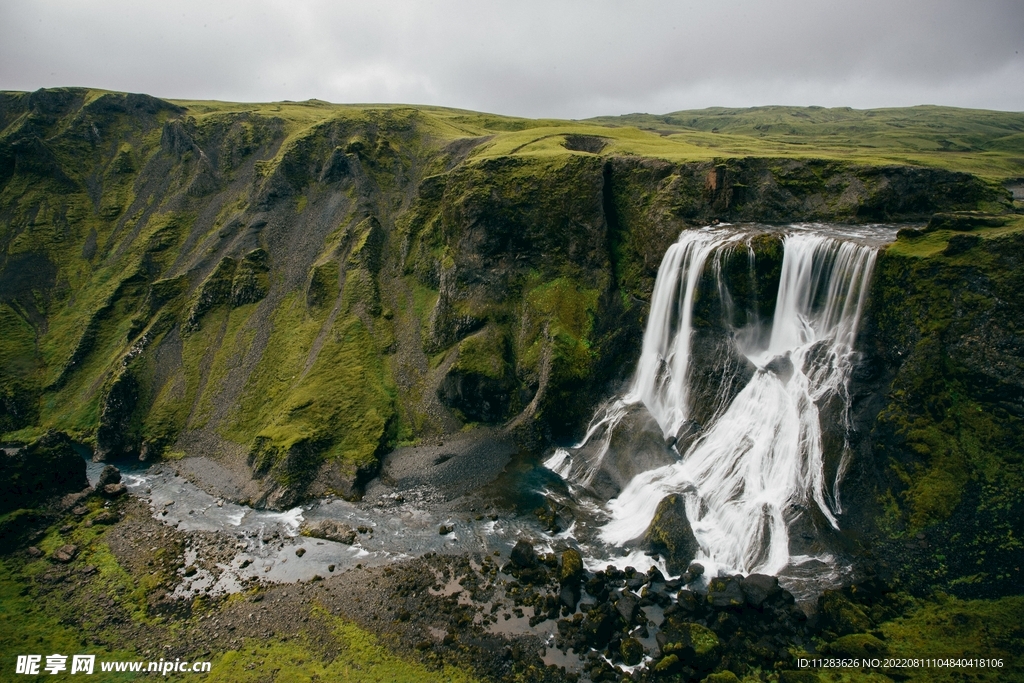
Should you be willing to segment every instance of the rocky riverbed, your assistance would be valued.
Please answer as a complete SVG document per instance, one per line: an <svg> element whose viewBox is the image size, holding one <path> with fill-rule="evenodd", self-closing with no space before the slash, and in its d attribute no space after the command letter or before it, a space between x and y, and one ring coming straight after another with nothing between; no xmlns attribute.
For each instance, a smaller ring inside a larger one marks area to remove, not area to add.
<svg viewBox="0 0 1024 683"><path fill-rule="evenodd" d="M908 608L876 579L823 595L816 604L798 604L773 576L709 577L697 563L677 578L667 578L655 565L645 572L629 567L588 568L572 539L555 540L521 525L514 546L486 551L447 547L403 557L352 549L379 532L337 523L306 525L307 533L337 537L333 540L301 535L297 514L273 513L237 534L199 528L208 515L168 510L179 507L147 492L139 480L125 488L114 468L105 468L92 489L67 496L24 533L15 556L32 567L29 591L45 609L81 630L82 644L134 651L146 656L207 658L257 642L322 641L326 650L334 618L344 619L380 636L393 651L435 667L458 664L490 680L702 680L729 681L752 672L778 672L784 680L806 680L794 668L797 654L816 651L854 657L886 652L885 635L873 628ZM232 515L230 504L213 499L210 516ZM120 596L112 586L124 579L135 592ZM255 538L272 560L256 559ZM307 572L333 555L336 559L317 573ZM273 567L304 567L293 574ZM358 562L360 551L373 561Z"/></svg>

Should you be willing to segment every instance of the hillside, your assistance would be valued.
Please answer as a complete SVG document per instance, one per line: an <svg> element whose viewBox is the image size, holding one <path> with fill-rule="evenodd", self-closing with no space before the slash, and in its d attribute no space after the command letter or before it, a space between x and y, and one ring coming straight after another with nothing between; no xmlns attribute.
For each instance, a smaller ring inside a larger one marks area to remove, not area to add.
<svg viewBox="0 0 1024 683"><path fill-rule="evenodd" d="M625 372L661 254L683 227L713 220L925 220L937 210L1008 209L1009 194L997 184L965 173L980 157L947 153L943 168L891 165L901 149L852 162L830 152L818 158L756 143L757 153L709 147L687 133L665 136L634 128L559 121L534 121L428 107L330 105L319 101L257 105L164 101L147 96L69 89L0 96L0 288L4 326L1 424L7 440L26 440L50 428L65 431L106 459L211 454L235 468L252 467L264 504L286 505L298 497L333 491L352 496L393 446L483 423L511 425L521 443L570 436L585 422L603 387ZM934 116L998 144L1014 116L951 110ZM745 131L753 115L733 114L736 131Z"/></svg>

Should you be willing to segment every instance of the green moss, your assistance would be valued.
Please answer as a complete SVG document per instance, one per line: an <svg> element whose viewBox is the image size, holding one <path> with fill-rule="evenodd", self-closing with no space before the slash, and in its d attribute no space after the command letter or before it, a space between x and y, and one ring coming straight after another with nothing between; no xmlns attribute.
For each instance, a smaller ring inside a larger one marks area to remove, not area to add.
<svg viewBox="0 0 1024 683"><path fill-rule="evenodd" d="M212 682L237 683L264 681L269 670L274 681L314 682L323 680L391 683L443 681L454 683L469 683L474 680L469 674L453 666L430 667L398 657L387 650L375 636L320 609L314 609L313 618L324 623L327 630L328 647L321 639L316 644L308 633L287 642L247 639L241 648L218 657L208 677Z"/></svg>
<svg viewBox="0 0 1024 683"><path fill-rule="evenodd" d="M111 650L91 644L83 635L82 631L65 624L61 614L53 611L48 604L35 599L27 589L26 577L20 573L16 563L11 560L0 560L0 649L4 654L2 664L7 672L13 672L15 654L35 654L46 655L54 652L68 654L95 654L98 660L126 660L135 658L135 653L124 650ZM92 681L122 681L131 678L123 675L103 674L97 665Z"/></svg>
<svg viewBox="0 0 1024 683"><path fill-rule="evenodd" d="M507 361L508 351L508 341L500 328L495 325L488 325L484 330L468 337L459 344L457 357L453 369L464 374L474 374L495 380L502 380L507 377L509 370Z"/></svg>

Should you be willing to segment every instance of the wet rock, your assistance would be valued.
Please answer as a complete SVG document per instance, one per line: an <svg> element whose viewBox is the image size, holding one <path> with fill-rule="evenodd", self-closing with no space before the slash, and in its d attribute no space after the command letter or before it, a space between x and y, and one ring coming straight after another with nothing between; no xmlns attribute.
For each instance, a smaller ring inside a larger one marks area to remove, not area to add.
<svg viewBox="0 0 1024 683"><path fill-rule="evenodd" d="M101 472L96 487L98 490L108 485L121 483L121 474L118 468L112 465L106 465Z"/></svg>
<svg viewBox="0 0 1024 683"><path fill-rule="evenodd" d="M115 483L106 485L99 489L102 496L111 499L119 497L127 493L127 487L122 483Z"/></svg>
<svg viewBox="0 0 1024 683"><path fill-rule="evenodd" d="M664 498L659 504L654 517L645 534L644 541L649 550L664 557L668 571L674 574L682 573L698 552L699 547L686 514L684 496L677 494L672 494Z"/></svg>
<svg viewBox="0 0 1024 683"><path fill-rule="evenodd" d="M59 548L52 553L52 559L61 563L70 563L77 555L78 550L76 546L71 544L67 544Z"/></svg>
<svg viewBox="0 0 1024 683"><path fill-rule="evenodd" d="M447 525L443 524L439 526L439 535L447 535L453 533L454 529L453 525Z"/></svg>
<svg viewBox="0 0 1024 683"><path fill-rule="evenodd" d="M583 568L582 557L578 551L570 548L563 552L561 558L561 566L559 576L560 583L564 585L570 583L574 583L578 584L583 575Z"/></svg>
<svg viewBox="0 0 1024 683"><path fill-rule="evenodd" d="M559 602L573 612L581 597L581 591L579 582L570 582L562 585L559 594Z"/></svg>
<svg viewBox="0 0 1024 683"><path fill-rule="evenodd" d="M781 591L777 577L760 574L751 574L741 580L740 585L748 605L755 608L761 608L766 601L780 593Z"/></svg>
<svg viewBox="0 0 1024 683"><path fill-rule="evenodd" d="M352 545L355 541L357 533L352 527L347 524L333 520L322 520L315 523L303 526L300 533L304 536L323 539L341 543L348 545Z"/></svg>
<svg viewBox="0 0 1024 683"><path fill-rule="evenodd" d="M510 554L511 561L516 567L524 569L534 567L537 563L537 557L532 543L521 538L516 544Z"/></svg>
<svg viewBox="0 0 1024 683"><path fill-rule="evenodd" d="M794 372L794 367L788 351L786 354L778 356L771 360L765 367L765 371L773 373L784 383L788 382Z"/></svg>
<svg viewBox="0 0 1024 683"><path fill-rule="evenodd" d="M643 647L639 641L631 637L622 640L619 646L619 652L624 662L628 665L632 666L638 664L642 661L644 653Z"/></svg>
<svg viewBox="0 0 1024 683"><path fill-rule="evenodd" d="M632 624L636 619L640 611L639 598L628 591L624 591L621 596L615 603L615 608L618 613L627 624Z"/></svg>
<svg viewBox="0 0 1024 683"><path fill-rule="evenodd" d="M666 640L662 650L663 654L675 654L683 661L691 663L696 669L706 671L713 669L718 660L721 647L720 641L715 633L708 628L694 623L681 623L666 631Z"/></svg>
<svg viewBox="0 0 1024 683"><path fill-rule="evenodd" d="M703 576L705 569L703 565L697 562L693 562L687 567L687 572L695 579Z"/></svg>
<svg viewBox="0 0 1024 683"><path fill-rule="evenodd" d="M194 565L186 568L182 574L186 577L191 577L197 574L198 569Z"/></svg>
<svg viewBox="0 0 1024 683"><path fill-rule="evenodd" d="M738 607L744 605L746 598L739 582L735 577L716 577L710 581L708 588L707 600L710 605L716 608Z"/></svg>
<svg viewBox="0 0 1024 683"><path fill-rule="evenodd" d="M306 549L302 547L300 547L295 550L295 555L300 558L306 553Z"/></svg>
<svg viewBox="0 0 1024 683"><path fill-rule="evenodd" d="M613 612L613 608L607 603L602 603L596 607L588 611L580 626L580 632L583 638L583 642L586 646L598 649L605 647L611 638L615 628L616 616Z"/></svg>

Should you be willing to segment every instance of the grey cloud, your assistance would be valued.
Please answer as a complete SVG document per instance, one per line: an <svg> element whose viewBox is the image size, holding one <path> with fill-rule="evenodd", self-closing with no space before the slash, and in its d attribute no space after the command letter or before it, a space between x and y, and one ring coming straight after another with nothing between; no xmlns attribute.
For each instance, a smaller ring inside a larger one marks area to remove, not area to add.
<svg viewBox="0 0 1024 683"><path fill-rule="evenodd" d="M778 2L557 2L281 2L277 1L141 3L52 0L40 2L6 2L0 9L0 88L29 90L44 86L77 85L146 92L165 97L257 101L317 98L339 102L400 102L434 104L531 116L582 117L638 111L658 112L717 105L802 104L866 107L928 103L1024 110L1024 6L1019 1L966 3L945 1L826 3L789 0Z"/></svg>

